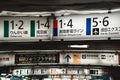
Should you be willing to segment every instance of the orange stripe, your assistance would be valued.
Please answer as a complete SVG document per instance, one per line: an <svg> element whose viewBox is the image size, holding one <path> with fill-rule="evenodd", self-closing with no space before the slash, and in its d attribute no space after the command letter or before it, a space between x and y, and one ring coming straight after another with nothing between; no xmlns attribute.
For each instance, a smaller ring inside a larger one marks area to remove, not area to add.
<svg viewBox="0 0 120 80"><path fill-rule="evenodd" d="M61 75L57 74L56 73L55 78L60 78L60 76Z"/></svg>
<svg viewBox="0 0 120 80"><path fill-rule="evenodd" d="M118 54L118 58L119 64L120 66L120 54Z"/></svg>
<svg viewBox="0 0 120 80"><path fill-rule="evenodd" d="M77 78L77 75L73 74L74 75L71 75L72 80L73 79Z"/></svg>
<svg viewBox="0 0 120 80"><path fill-rule="evenodd" d="M52 73L52 69L49 69L50 73L51 75Z"/></svg>
<svg viewBox="0 0 120 80"><path fill-rule="evenodd" d="M52 68L51 70L51 75L52 73Z"/></svg>
<svg viewBox="0 0 120 80"><path fill-rule="evenodd" d="M73 53L73 64L81 64L81 57L80 53Z"/></svg>

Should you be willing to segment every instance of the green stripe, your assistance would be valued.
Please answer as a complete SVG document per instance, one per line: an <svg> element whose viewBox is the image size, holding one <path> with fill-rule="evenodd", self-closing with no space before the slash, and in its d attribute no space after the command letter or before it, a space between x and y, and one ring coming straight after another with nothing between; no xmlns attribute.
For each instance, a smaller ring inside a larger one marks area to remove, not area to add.
<svg viewBox="0 0 120 80"><path fill-rule="evenodd" d="M20 70L20 76L22 74L22 70Z"/></svg>
<svg viewBox="0 0 120 80"><path fill-rule="evenodd" d="M27 70L27 75L28 73L28 68Z"/></svg>
<svg viewBox="0 0 120 80"><path fill-rule="evenodd" d="M9 37L9 21L4 21L4 37Z"/></svg>
<svg viewBox="0 0 120 80"><path fill-rule="evenodd" d="M31 37L35 37L35 21L31 21Z"/></svg>

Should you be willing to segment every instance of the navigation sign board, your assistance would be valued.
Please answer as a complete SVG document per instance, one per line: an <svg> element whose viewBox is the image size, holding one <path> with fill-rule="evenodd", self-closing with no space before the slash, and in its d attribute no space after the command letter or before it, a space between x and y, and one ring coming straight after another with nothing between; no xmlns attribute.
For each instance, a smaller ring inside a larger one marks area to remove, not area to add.
<svg viewBox="0 0 120 80"><path fill-rule="evenodd" d="M67 70L67 74L80 74L78 73L79 69L72 68L68 68Z"/></svg>
<svg viewBox="0 0 120 80"><path fill-rule="evenodd" d="M0 17L0 24L1 28L0 29L1 33L0 36L0 40L8 41L31 40L58 40L62 39L67 40L81 40L86 39L84 40L91 39L89 40L96 39L106 39L110 38L110 37L115 39L116 38L120 38L120 25L119 21L120 21L119 15L120 17L120 12L115 12L108 14L109 13L93 14L70 15L60 16L56 16L56 18L54 21L51 17L51 19L48 19L48 17L40 17L30 16L32 17L19 16L5 17L5 16Z"/></svg>
<svg viewBox="0 0 120 80"><path fill-rule="evenodd" d="M64 53L66 54L61 53L60 56L60 63L63 64L81 64L81 56L80 55L82 54L78 53Z"/></svg>
<svg viewBox="0 0 120 80"><path fill-rule="evenodd" d="M15 64L33 64L46 63L46 64L49 63L54 64L55 63L59 63L59 54L21 54L23 55L19 54L16 54L15 57Z"/></svg>
<svg viewBox="0 0 120 80"><path fill-rule="evenodd" d="M16 69L14 70L13 71L13 75L18 75L16 76L21 75L30 75L31 71L31 69Z"/></svg>
<svg viewBox="0 0 120 80"><path fill-rule="evenodd" d="M34 68L32 69L14 69L13 71L13 75L18 75L16 76L25 75L46 75L50 74L49 69L50 68Z"/></svg>
<svg viewBox="0 0 120 80"><path fill-rule="evenodd" d="M81 61L82 64L86 64L99 65L118 65L118 55L117 54L109 53L101 53L97 54L93 53L91 54L85 53L84 55L84 53L80 56L82 56Z"/></svg>
<svg viewBox="0 0 120 80"><path fill-rule="evenodd" d="M15 56L11 54L0 54L0 66L7 66L14 65L14 62Z"/></svg>
<svg viewBox="0 0 120 80"><path fill-rule="evenodd" d="M115 37L120 38L120 25L119 21L120 21L119 15L120 17L120 12L115 12L117 13L113 13L107 14L109 13L95 14L88 14L76 15L72 15L58 16L57 15L56 20L53 21L54 26L53 29L53 39L56 40L64 39L65 40L74 40L91 39L97 39L95 40L102 38L100 39L104 38L103 39L110 37Z"/></svg>
<svg viewBox="0 0 120 80"><path fill-rule="evenodd" d="M48 20L47 17L24 17L18 16L20 17L15 17L11 16L13 17L0 17L0 24L1 28L0 29L1 33L0 36L0 40L10 40L8 41L13 40L18 40L16 41L21 40L34 40L38 39L39 41L39 39L44 40L49 40L50 38L50 25Z"/></svg>
<svg viewBox="0 0 120 80"><path fill-rule="evenodd" d="M85 65L83 64L88 65L118 65L119 64L119 60L117 59L119 59L117 54L113 53L98 53L100 54L96 53L63 53L65 54L61 53L60 56L60 64L78 64L83 65L81 64Z"/></svg>

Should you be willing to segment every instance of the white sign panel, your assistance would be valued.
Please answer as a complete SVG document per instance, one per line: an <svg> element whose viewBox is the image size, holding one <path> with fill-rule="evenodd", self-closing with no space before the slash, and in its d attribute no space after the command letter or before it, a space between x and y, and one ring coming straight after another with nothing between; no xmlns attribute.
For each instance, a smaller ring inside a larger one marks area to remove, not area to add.
<svg viewBox="0 0 120 80"><path fill-rule="evenodd" d="M105 72L101 69L85 69L71 68L35 68L33 69L14 69L13 71L13 75L19 76L22 75L49 75L49 77L58 78L62 77L66 78L68 76L72 78L77 78L78 76L85 75L90 75L99 76L97 75L102 76L104 73Z"/></svg>
<svg viewBox="0 0 120 80"><path fill-rule="evenodd" d="M1 26L0 30L1 32L0 36L0 40L14 40L12 39L17 40L28 40L32 39L30 40L34 39L32 40L36 39L49 40L50 38L50 29L49 22L47 18L48 17L0 17L0 28Z"/></svg>
<svg viewBox="0 0 120 80"><path fill-rule="evenodd" d="M89 72L90 75L99 76L100 76L104 75L104 71L101 69L90 69Z"/></svg>
<svg viewBox="0 0 120 80"><path fill-rule="evenodd" d="M0 66L7 66L14 65L14 62L15 56L11 54L0 54Z"/></svg>
<svg viewBox="0 0 120 80"><path fill-rule="evenodd" d="M106 54L102 53L99 53L101 54L82 54L82 56L81 63L84 64L88 64L101 65L118 65L118 55L116 54L104 53Z"/></svg>
<svg viewBox="0 0 120 80"><path fill-rule="evenodd" d="M65 54L60 54L60 63L63 64L78 64L93 65L118 65L119 63L118 59L118 55L117 54L105 53L98 53L100 54L96 53L67 53Z"/></svg>
<svg viewBox="0 0 120 80"><path fill-rule="evenodd" d="M64 68L59 69L61 68L50 68L49 70L50 74L66 74L66 69Z"/></svg>
<svg viewBox="0 0 120 80"><path fill-rule="evenodd" d="M83 70L85 69L72 68L50 68L49 71L50 73L48 74L55 74L53 75L57 74L55 75L60 74L68 74L72 75L77 74L87 74L88 72L88 70L87 69Z"/></svg>
<svg viewBox="0 0 120 80"><path fill-rule="evenodd" d="M68 68L67 70L67 74L79 74L79 69Z"/></svg>
<svg viewBox="0 0 120 80"><path fill-rule="evenodd" d="M81 64L81 54L79 53L66 53L62 54L61 52L60 57L60 63L63 64Z"/></svg>
<svg viewBox="0 0 120 80"><path fill-rule="evenodd" d="M32 69L16 69L14 70L13 71L13 75L18 75L16 76L25 75L29 75L33 73Z"/></svg>
<svg viewBox="0 0 120 80"><path fill-rule="evenodd" d="M50 72L48 68L42 68L38 69L40 68L36 68L34 69L14 69L13 71L13 75L46 75L50 74Z"/></svg>
<svg viewBox="0 0 120 80"><path fill-rule="evenodd" d="M62 39L66 40L87 39L96 39L105 38L107 39L109 37L115 37L120 38L120 22L119 22L120 20L119 15L120 17L120 12L116 13L111 13L107 14L109 13L103 14L92 14L80 15L76 15L60 16L56 17L56 21L55 19L53 23L54 25L53 31L54 31L53 35L53 39L57 40Z"/></svg>

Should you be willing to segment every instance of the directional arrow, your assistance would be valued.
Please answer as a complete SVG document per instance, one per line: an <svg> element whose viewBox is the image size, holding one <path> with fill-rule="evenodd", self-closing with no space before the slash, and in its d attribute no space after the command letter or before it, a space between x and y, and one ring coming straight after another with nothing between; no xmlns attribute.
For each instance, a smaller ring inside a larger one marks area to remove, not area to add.
<svg viewBox="0 0 120 80"><path fill-rule="evenodd" d="M68 54L67 56L66 54L65 59L67 59L67 64L71 58Z"/></svg>

